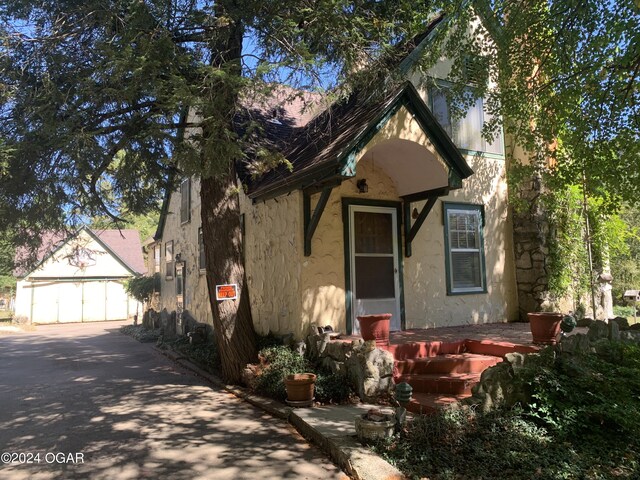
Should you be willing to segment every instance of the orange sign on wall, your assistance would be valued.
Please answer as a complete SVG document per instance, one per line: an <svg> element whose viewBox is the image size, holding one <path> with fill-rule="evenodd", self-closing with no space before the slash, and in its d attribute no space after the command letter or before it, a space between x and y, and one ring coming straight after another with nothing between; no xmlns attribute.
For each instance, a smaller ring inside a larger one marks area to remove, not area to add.
<svg viewBox="0 0 640 480"><path fill-rule="evenodd" d="M226 284L222 285L216 285L216 300L220 301L223 300L235 300L237 297L237 284Z"/></svg>

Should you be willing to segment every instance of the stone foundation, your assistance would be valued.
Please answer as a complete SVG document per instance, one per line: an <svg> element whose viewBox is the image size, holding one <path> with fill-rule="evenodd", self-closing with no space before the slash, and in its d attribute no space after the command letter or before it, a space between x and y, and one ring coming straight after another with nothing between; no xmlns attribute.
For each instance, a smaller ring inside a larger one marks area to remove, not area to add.
<svg viewBox="0 0 640 480"><path fill-rule="evenodd" d="M394 360L392 353L375 347L375 341L369 341L357 340L352 342L332 341L329 334L311 334L306 341L307 354L312 362L317 362L332 372L344 376L355 388L358 395L362 401L371 402L382 396L389 396L394 390L393 376Z"/></svg>

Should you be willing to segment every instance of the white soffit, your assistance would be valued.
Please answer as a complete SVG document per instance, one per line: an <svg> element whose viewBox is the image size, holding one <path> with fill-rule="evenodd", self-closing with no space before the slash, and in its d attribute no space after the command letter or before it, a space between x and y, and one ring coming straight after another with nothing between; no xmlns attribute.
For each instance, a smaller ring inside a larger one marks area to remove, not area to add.
<svg viewBox="0 0 640 480"><path fill-rule="evenodd" d="M366 153L360 161L370 159L376 167L383 169L396 185L397 193L400 197L448 186L448 172L437 156L425 147L413 141L398 139L391 139L380 143Z"/></svg>

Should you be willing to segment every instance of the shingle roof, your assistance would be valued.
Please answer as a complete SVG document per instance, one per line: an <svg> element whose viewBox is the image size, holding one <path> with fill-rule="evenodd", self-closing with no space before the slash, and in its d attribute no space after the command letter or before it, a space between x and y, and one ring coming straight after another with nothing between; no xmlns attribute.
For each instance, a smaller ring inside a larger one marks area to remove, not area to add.
<svg viewBox="0 0 640 480"><path fill-rule="evenodd" d="M130 269L139 274L145 274L147 269L144 261L140 239L139 230L129 229L122 230L112 229L107 230L92 230L93 233L98 236L101 241L113 251Z"/></svg>
<svg viewBox="0 0 640 480"><path fill-rule="evenodd" d="M133 229L126 229L122 230L114 229L92 230L85 228L109 250L129 269L137 274L143 274L147 271L143 256L139 232ZM28 255L27 250L19 250L16 254L16 263L19 267L13 272L16 277L23 277L38 267L50 256L69 240L79 234L82 229L70 234L63 232L43 232L41 236L41 243L36 253L35 268L28 270L24 268Z"/></svg>
<svg viewBox="0 0 640 480"><path fill-rule="evenodd" d="M246 162L237 167L241 179L248 188L249 195L254 198L274 184L294 184L299 177L320 168L331 169L333 165L337 166L339 158L379 115L380 111L385 109L397 99L406 85L404 84L380 92L381 87L364 89L355 92L349 97L331 105L317 115L309 114L300 114L300 110L309 99L304 97L295 102L284 102L279 105L280 110L270 119L263 109L249 109L245 114L263 126L258 144L280 152L289 161L291 165L280 165L256 178L252 176ZM397 67L420 45L444 18L444 14L439 14L429 23L424 32L401 45L386 59L390 70ZM277 94L271 102L278 104ZM247 118L241 116L239 123Z"/></svg>

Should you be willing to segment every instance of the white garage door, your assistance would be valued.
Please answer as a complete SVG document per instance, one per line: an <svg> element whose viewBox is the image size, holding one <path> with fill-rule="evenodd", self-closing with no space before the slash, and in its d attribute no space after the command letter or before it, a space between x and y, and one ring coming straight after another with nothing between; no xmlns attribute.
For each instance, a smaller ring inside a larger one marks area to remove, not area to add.
<svg viewBox="0 0 640 480"><path fill-rule="evenodd" d="M137 304L134 300L129 298L124 289L123 282L112 280L101 280L99 281L69 282L39 282L33 284L32 310L32 322L41 324L48 323L57 323L84 322L114 320L124 320L135 313Z"/></svg>

